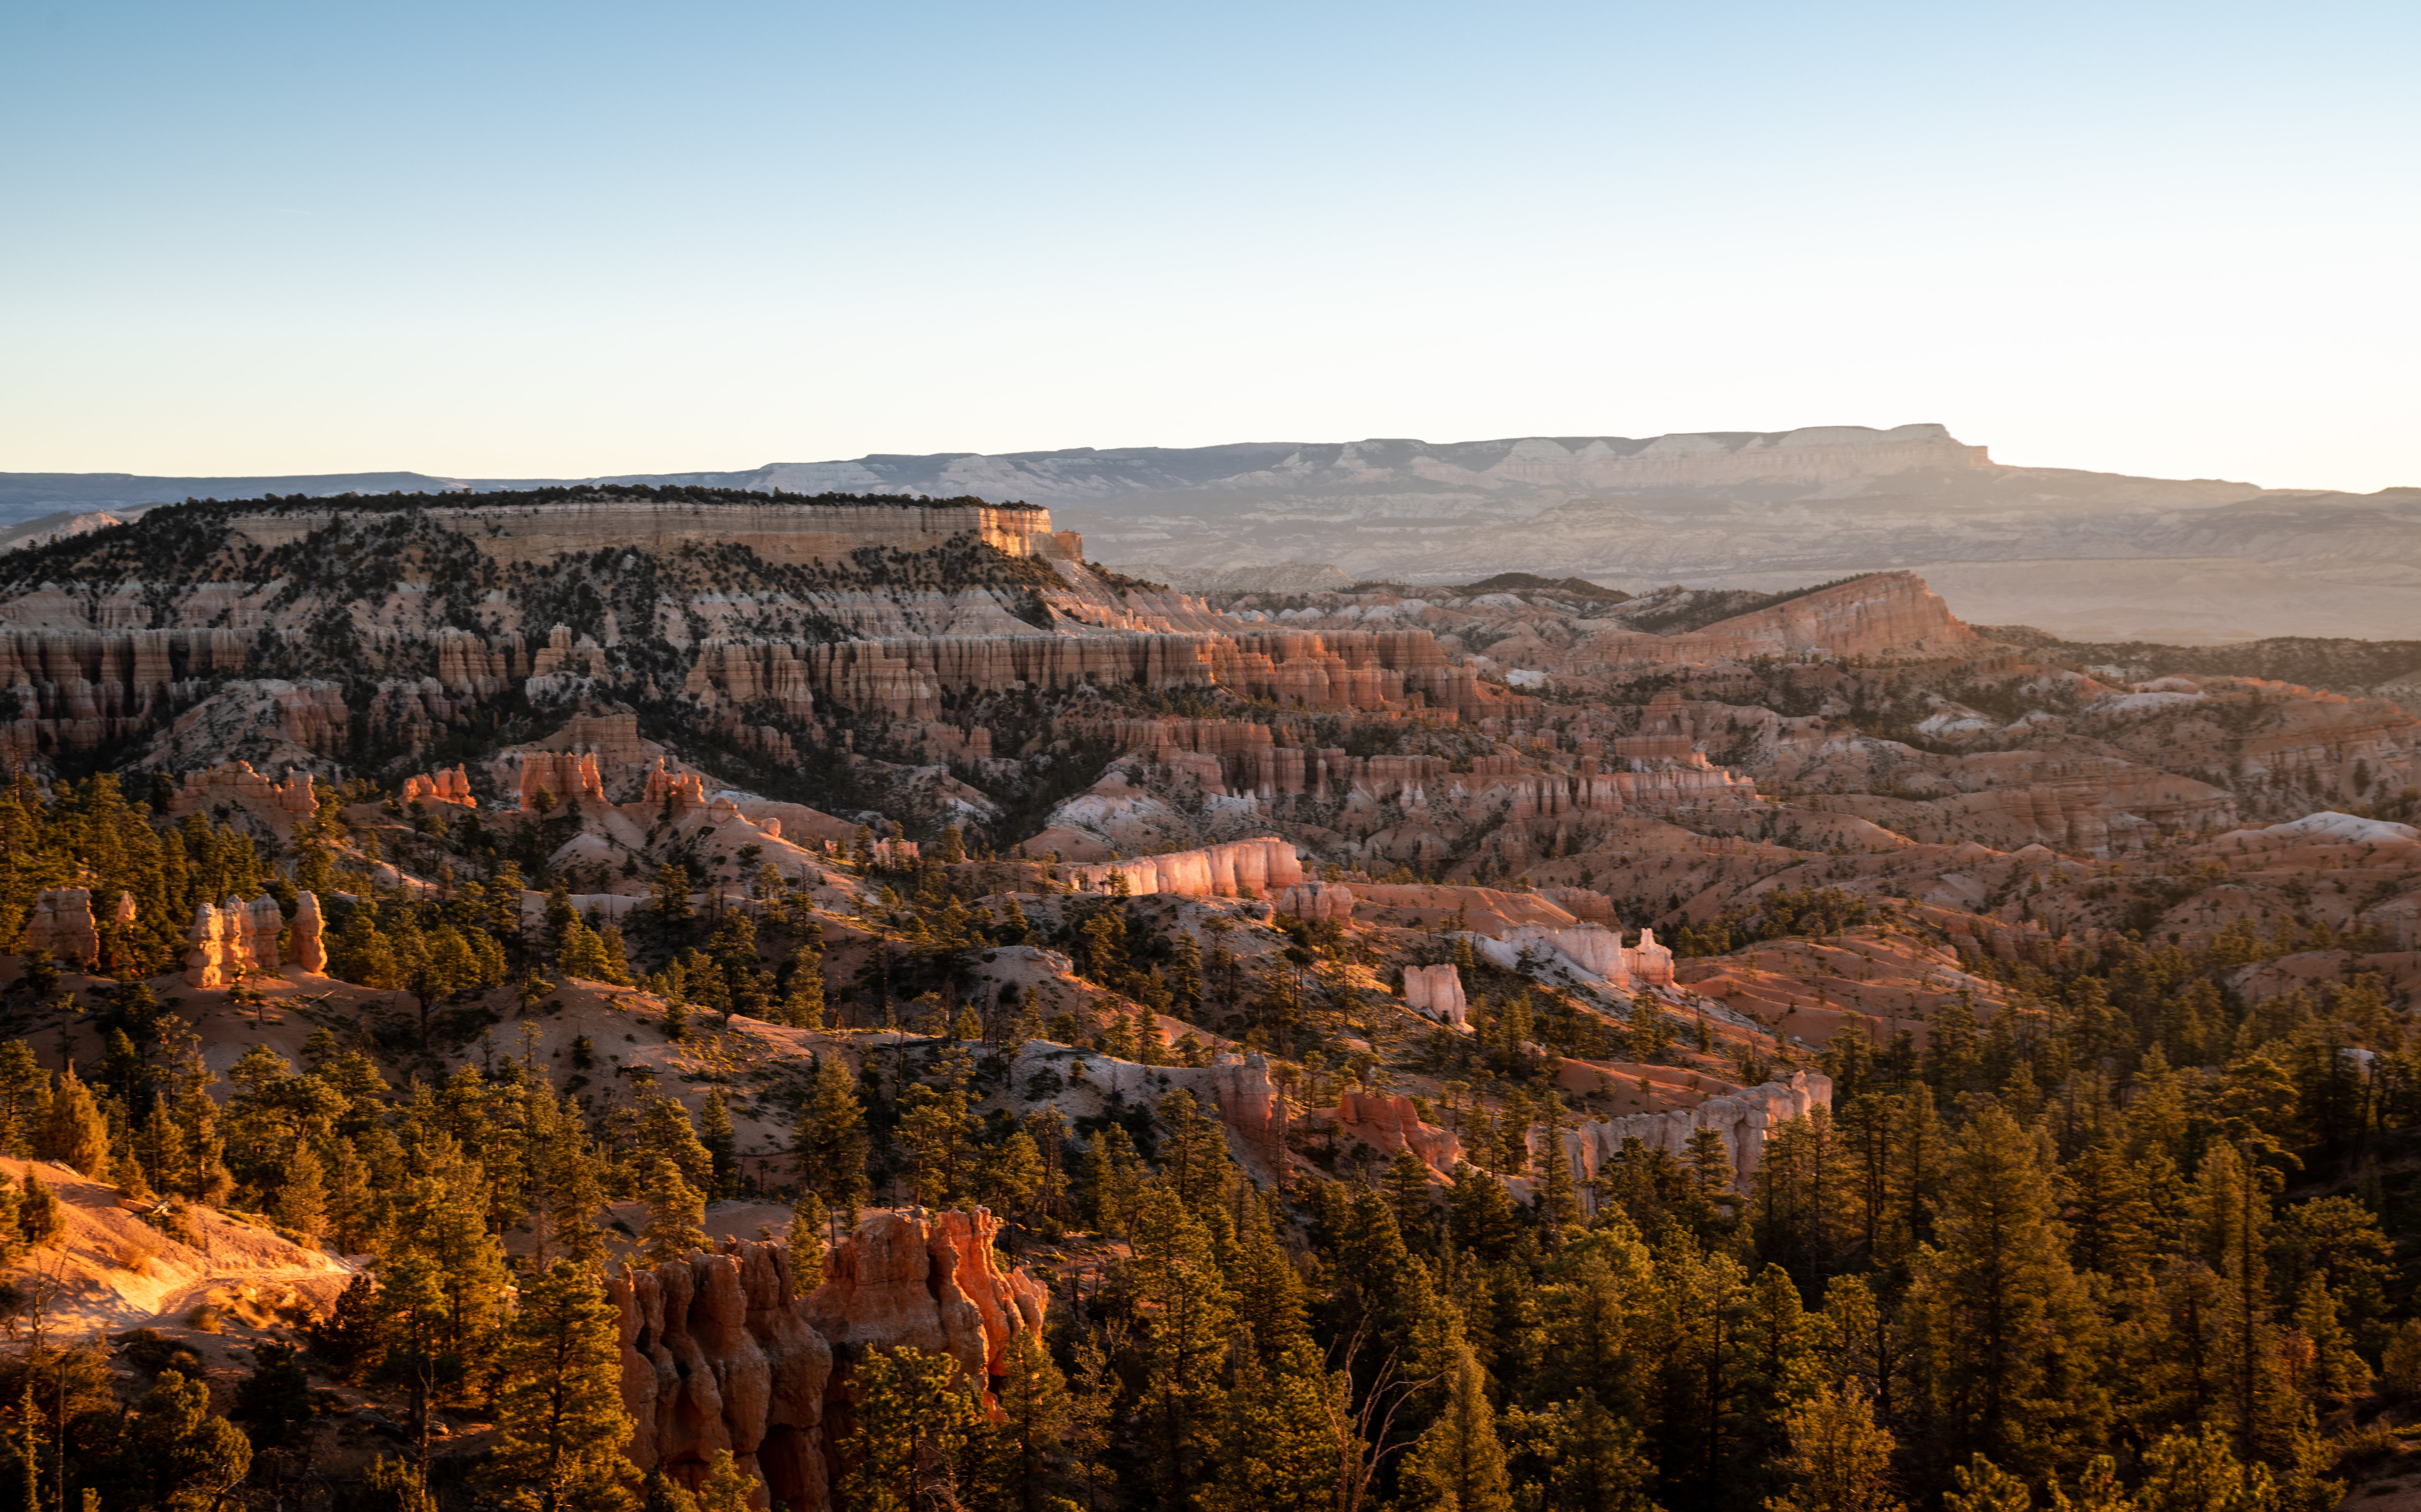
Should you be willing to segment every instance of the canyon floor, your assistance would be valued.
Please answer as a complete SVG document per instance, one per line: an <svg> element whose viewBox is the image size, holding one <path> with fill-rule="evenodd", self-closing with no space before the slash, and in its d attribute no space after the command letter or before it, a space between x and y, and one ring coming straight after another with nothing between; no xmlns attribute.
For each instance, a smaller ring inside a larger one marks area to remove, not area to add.
<svg viewBox="0 0 2421 1512"><path fill-rule="evenodd" d="M616 1268L644 1247L648 1110L669 1104L722 1143L702 1253L616 1270L623 1386L639 1465L698 1485L720 1448L793 1511L827 1504L864 1351L918 1340L999 1390L1019 1335L1141 1274L1086 1172L1210 1135L1298 1254L1353 1193L1395 1181L1444 1205L1483 1170L1523 1209L1604 1214L1696 1160L1743 1236L1769 1152L1893 1077L1994 1103L2056 1145L2173 1074L2215 1097L2251 1055L2320 1044L2397 1066L2421 966L2421 723L2391 695L2400 652L2332 651L2330 685L2144 662L2139 624L2218 625L2188 615L1979 631L1960 594L1906 569L1622 589L1524 569L1429 585L1322 577L1190 594L1109 568L1043 509L961 499L774 495L691 484L182 504L0 556L0 667L12 696L0 909L8 1025L42 1071L89 1082L111 1145L92 1169L42 1168L69 1212L49 1250L48 1327L99 1332L129 1395L184 1349L225 1404L257 1343L299 1339L377 1259L291 1206L282 1158L228 1159L231 1185L179 1201L178 1085L239 1124L352 1056L376 1087L293 1116L288 1138L336 1146L381 1120L435 1127L502 1088L566 1097L610 1172L597 1221ZM878 1109L956 1108L974 1172L1028 1135L1047 1169L1027 1183L941 1166L908 1112L878 1115L862 1220L804 1286L786 1247L816 1068L830 1063ZM349 1474L398 1435L395 1394L326 1378L315 1433ZM463 1476L490 1442L467 1406L444 1428ZM544 1222L499 1207L497 1242L527 1264ZM2410 1175L2365 1167L2390 1220L2408 1215ZM2362 1136L2392 1149L2392 1098L2382 1090Z"/></svg>

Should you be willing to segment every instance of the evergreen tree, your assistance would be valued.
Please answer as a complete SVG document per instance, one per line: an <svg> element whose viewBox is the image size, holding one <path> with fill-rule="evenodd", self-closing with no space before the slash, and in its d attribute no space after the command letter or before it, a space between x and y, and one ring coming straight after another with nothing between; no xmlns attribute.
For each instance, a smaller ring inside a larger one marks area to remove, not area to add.
<svg viewBox="0 0 2421 1512"><path fill-rule="evenodd" d="M1405 1458L1401 1473L1407 1493L1403 1505L1417 1512L1511 1512L1512 1503L1505 1451L1496 1430L1495 1414L1488 1398L1484 1373L1469 1348L1460 1351L1449 1375L1445 1408Z"/></svg>
<svg viewBox="0 0 2421 1512"><path fill-rule="evenodd" d="M1396 1215L1398 1230L1410 1246L1426 1251L1433 1246L1431 1206L1431 1168L1418 1154L1408 1146L1398 1150L1391 1161L1384 1181L1387 1198Z"/></svg>
<svg viewBox="0 0 2421 1512"><path fill-rule="evenodd" d="M695 1504L699 1512L750 1512L753 1495L757 1489L756 1479L741 1471L731 1451L718 1448L710 1463L709 1474L695 1494Z"/></svg>
<svg viewBox="0 0 2421 1512"><path fill-rule="evenodd" d="M869 1192L867 1166L868 1145L863 1106L845 1063L836 1052L829 1052L818 1057L807 1098L794 1128L792 1147L803 1183L841 1216L844 1228L854 1228L856 1212Z"/></svg>
<svg viewBox="0 0 2421 1512"><path fill-rule="evenodd" d="M1641 1454L1637 1429L1602 1405L1592 1392L1584 1390L1576 1397L1555 1404L1548 1415L1547 1437L1553 1461L1545 1489L1544 1505L1557 1512L1661 1512L1647 1491L1653 1473Z"/></svg>
<svg viewBox="0 0 2421 1512"><path fill-rule="evenodd" d="M523 1291L495 1364L498 1444L481 1469L481 1477L508 1506L529 1512L624 1512L636 1506L638 1474L625 1452L634 1430L621 1400L616 1312L586 1270L568 1260L558 1262Z"/></svg>
<svg viewBox="0 0 2421 1512"><path fill-rule="evenodd" d="M1791 1407L1782 1419L1790 1452L1781 1467L1790 1482L1790 1490L1767 1502L1770 1512L1900 1512L1903 1504L1892 1492L1891 1458L1897 1444L1890 1434L1875 1423L1870 1402L1859 1385L1851 1383L1826 1387Z"/></svg>
<svg viewBox="0 0 2421 1512"><path fill-rule="evenodd" d="M15 1214L18 1229L25 1244L37 1248L47 1246L60 1236L65 1222L58 1200L29 1165L16 1198Z"/></svg>
<svg viewBox="0 0 2421 1512"><path fill-rule="evenodd" d="M1163 1183L1153 1180L1140 1190L1128 1225L1132 1255L1124 1274L1143 1317L1141 1411L1150 1464L1164 1505L1184 1505L1199 1485L1221 1405L1216 1373L1234 1315L1231 1296L1216 1257L1210 1230Z"/></svg>
<svg viewBox="0 0 2421 1512"><path fill-rule="evenodd" d="M1298 1336L1273 1365L1265 1367L1257 1352L1241 1337L1233 1353L1233 1376L1227 1391L1228 1419L1220 1436L1218 1480L1206 1504L1214 1512L1329 1512L1336 1506L1343 1472L1335 1426L1346 1419L1343 1397L1351 1384L1342 1373L1331 1376L1310 1340Z"/></svg>
<svg viewBox="0 0 2421 1512"><path fill-rule="evenodd" d="M684 1177L679 1165L671 1159L659 1156L648 1175L641 1193L649 1214L640 1236L641 1255L649 1265L680 1258L705 1246L707 1237L702 1227L705 1199Z"/></svg>
<svg viewBox="0 0 2421 1512"><path fill-rule="evenodd" d="M821 1285L824 1276L829 1217L819 1194L810 1190L803 1192L794 1207L792 1222L787 1237L796 1294L804 1298Z"/></svg>
<svg viewBox="0 0 2421 1512"><path fill-rule="evenodd" d="M1066 1382L1035 1329L1025 1327L1013 1335L1005 1350L1007 1373L996 1393L1002 1421L979 1429L981 1503L1005 1512L1054 1512L1066 1504L1060 1492L1067 1483L1063 1465L1066 1440L1073 1420Z"/></svg>
<svg viewBox="0 0 2421 1512"><path fill-rule="evenodd" d="M1976 1456L1969 1464L1955 1467L1953 1476L1957 1489L1944 1496L1945 1512L2029 1512L2033 1504L2031 1491L2023 1480L2002 1470L1982 1455Z"/></svg>
<svg viewBox="0 0 2421 1512"><path fill-rule="evenodd" d="M2104 1411L2097 1320L2068 1261L2065 1239L2053 1218L2053 1198L2036 1143L1999 1107L1987 1104L1947 1150L1940 1196L1929 1208L1938 1244L1918 1249L1912 1304L1919 1322L1930 1409L1938 1418L1941 1446L1955 1459L1980 1453L2035 1475L2081 1461L2085 1446L2098 1441Z"/></svg>
<svg viewBox="0 0 2421 1512"><path fill-rule="evenodd" d="M83 1175L98 1178L106 1177L111 1158L109 1127L89 1089L78 1079L71 1063L58 1077L42 1142L43 1157L64 1163Z"/></svg>
<svg viewBox="0 0 2421 1512"><path fill-rule="evenodd" d="M278 1193L273 1209L281 1224L315 1240L325 1228L328 1198L323 1165L314 1148L310 1138L299 1138L288 1161L285 1181Z"/></svg>
<svg viewBox="0 0 2421 1512"><path fill-rule="evenodd" d="M1543 1099L1544 1133L1539 1159L1543 1166L1539 1208L1549 1243L1558 1242L1565 1229L1578 1223L1582 1215L1571 1158L1563 1148L1564 1111L1559 1098L1551 1090Z"/></svg>
<svg viewBox="0 0 2421 1512"><path fill-rule="evenodd" d="M950 1356L928 1354L904 1347L870 1350L851 1375L853 1426L840 1445L839 1500L852 1512L941 1512L960 1506L958 1461L981 1413Z"/></svg>
<svg viewBox="0 0 2421 1512"><path fill-rule="evenodd" d="M697 1136L710 1160L709 1197L715 1200L729 1200L739 1195L740 1176L736 1136L723 1094L711 1091L706 1099Z"/></svg>

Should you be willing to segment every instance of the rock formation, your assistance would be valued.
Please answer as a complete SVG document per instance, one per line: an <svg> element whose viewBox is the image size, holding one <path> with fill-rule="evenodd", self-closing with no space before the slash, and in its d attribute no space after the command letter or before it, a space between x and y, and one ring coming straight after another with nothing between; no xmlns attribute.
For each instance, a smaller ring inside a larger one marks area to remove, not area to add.
<svg viewBox="0 0 2421 1512"><path fill-rule="evenodd" d="M1272 896L1275 912L1312 921L1327 920L1349 921L1353 916L1354 894L1343 884L1307 881L1279 890Z"/></svg>
<svg viewBox="0 0 2421 1512"><path fill-rule="evenodd" d="M472 793L466 769L459 763L455 768L406 778L400 800L406 805L415 803L442 803L471 808L477 807L477 801Z"/></svg>
<svg viewBox="0 0 2421 1512"><path fill-rule="evenodd" d="M797 566L846 559L850 553L866 547L918 553L970 536L1014 557L1036 553L1035 537L1050 533L1049 511L1015 504L981 505L924 500L898 505L781 500L701 505L599 495L589 497L428 507L430 522L459 530L483 552L503 562L529 562L616 547L673 553L685 546L742 545L770 563ZM335 507L315 502L299 507L274 506L234 516L230 522L242 537L266 546L296 542L332 522Z"/></svg>
<svg viewBox="0 0 2421 1512"><path fill-rule="evenodd" d="M296 911L289 931L289 948L288 953L292 964L303 972L316 974L324 973L328 958L323 942L324 921L315 892L301 889L296 896Z"/></svg>
<svg viewBox="0 0 2421 1512"><path fill-rule="evenodd" d="M197 906L195 917L189 931L184 977L189 986L205 989L224 989L240 985L247 975L276 972L280 964L279 937L286 924L276 900L266 893L247 902L232 896L218 907L206 902ZM303 901L308 899L316 921L318 908L315 895L305 892L298 894L298 916ZM318 944L316 928L312 940Z"/></svg>
<svg viewBox="0 0 2421 1512"><path fill-rule="evenodd" d="M1684 1157L1692 1135L1703 1130L1713 1130L1722 1141L1738 1182L1743 1190L1756 1172L1763 1144L1774 1126L1804 1115L1813 1107L1831 1105L1832 1080L1818 1071L1793 1071L1787 1081L1772 1082L1710 1098L1694 1107L1584 1123L1564 1135L1564 1150L1584 1183L1595 1177L1602 1162L1618 1153L1626 1140L1638 1139L1647 1149Z"/></svg>
<svg viewBox="0 0 2421 1512"><path fill-rule="evenodd" d="M259 818L281 836L289 835L295 825L316 817L319 801L312 773L290 768L284 782L273 781L244 761L229 761L186 773L166 805L170 815L214 812L223 806L240 809Z"/></svg>
<svg viewBox="0 0 2421 1512"><path fill-rule="evenodd" d="M1457 967L1450 963L1427 966L1412 966L1405 969L1405 997L1408 1005L1458 1030L1469 1031L1466 998Z"/></svg>
<svg viewBox="0 0 2421 1512"><path fill-rule="evenodd" d="M1552 952L1612 986L1626 990L1633 987L1670 987L1675 979L1672 951L1656 941L1652 929L1643 929L1637 946L1623 946L1619 932L1592 922L1562 927L1527 924L1507 927L1493 937L1473 936L1474 948L1506 969L1517 969L1523 953Z"/></svg>
<svg viewBox="0 0 2421 1512"><path fill-rule="evenodd" d="M631 1457L643 1470L662 1469L673 1481L694 1488L704 1480L717 1451L726 1451L761 1483L755 1505L777 1502L804 1512L828 1504L827 1450L820 1426L834 1363L831 1348L801 1316L787 1244L731 1240L717 1254L701 1254L621 1274L606 1284L618 1313L624 1402L635 1425Z"/></svg>
<svg viewBox="0 0 2421 1512"><path fill-rule="evenodd" d="M1284 1161L1283 1121L1279 1091L1270 1076L1265 1057L1257 1051L1242 1054L1220 1054L1212 1064L1210 1089L1221 1119L1235 1135L1248 1159L1258 1162L1263 1170L1275 1170Z"/></svg>
<svg viewBox="0 0 2421 1512"><path fill-rule="evenodd" d="M804 1316L830 1342L862 1348L912 1346L927 1352L949 1354L978 1385L1005 1373L1006 1342L1019 1328L1039 1326L1045 1297L1039 1284L1018 1272L1002 1273L992 1257L992 1242L999 1222L984 1211L953 1210L922 1216L913 1212L880 1211L868 1215L851 1237L835 1245L827 1258L826 1282L804 1302Z"/></svg>
<svg viewBox="0 0 2421 1512"><path fill-rule="evenodd" d="M668 803L676 813L694 807L703 807L706 802L703 779L695 773L678 773L667 771L660 756L646 777L642 801L649 806L661 807Z"/></svg>
<svg viewBox="0 0 2421 1512"><path fill-rule="evenodd" d="M81 966L96 963L100 956L100 940L88 889L81 886L44 890L38 895L25 924L23 949L28 952L46 950L54 960L65 965Z"/></svg>
<svg viewBox="0 0 2421 1512"><path fill-rule="evenodd" d="M1459 1138L1454 1132L1423 1125L1408 1096L1348 1091L1341 1093L1338 1107L1331 1113L1346 1134L1388 1151L1410 1148L1434 1170L1450 1173L1461 1157Z"/></svg>
<svg viewBox="0 0 2421 1512"><path fill-rule="evenodd" d="M223 989L241 981L242 965L230 938L229 922L218 907L206 901L198 904L188 936L188 948L184 962L184 979L188 986L200 989Z"/></svg>
<svg viewBox="0 0 2421 1512"><path fill-rule="evenodd" d="M603 803L604 793L597 756L592 752L554 752L533 751L522 755L517 787L520 805L525 812L535 809L538 793L546 792L557 804L588 800Z"/></svg>
<svg viewBox="0 0 2421 1512"><path fill-rule="evenodd" d="M1268 896L1304 881L1304 874L1292 843L1272 837L1227 843L1169 854L1064 868L1070 881L1084 890L1109 889L1113 876L1123 877L1130 896L1170 894L1190 896Z"/></svg>

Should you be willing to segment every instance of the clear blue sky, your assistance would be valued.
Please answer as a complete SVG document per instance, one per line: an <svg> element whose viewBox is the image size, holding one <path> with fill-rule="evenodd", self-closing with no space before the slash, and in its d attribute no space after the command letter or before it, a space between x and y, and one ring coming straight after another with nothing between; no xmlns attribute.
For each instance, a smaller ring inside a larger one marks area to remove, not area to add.
<svg viewBox="0 0 2421 1512"><path fill-rule="evenodd" d="M1939 420L2006 461L2362 489L2421 481L2421 6L2398 5L945 5L118 4L10 0L0 14L0 469L218 473L398 468L496 476L743 466L891 451L1757 429Z"/></svg>

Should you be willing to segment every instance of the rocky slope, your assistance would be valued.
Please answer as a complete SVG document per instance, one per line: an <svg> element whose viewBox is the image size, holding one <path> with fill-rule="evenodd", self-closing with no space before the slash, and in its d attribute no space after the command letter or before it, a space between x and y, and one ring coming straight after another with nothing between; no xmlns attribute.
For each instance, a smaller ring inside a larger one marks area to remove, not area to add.
<svg viewBox="0 0 2421 1512"><path fill-rule="evenodd" d="M1080 1170L1096 1217L1135 1152L1216 1148L1289 1225L1282 1194L1392 1182L1439 1190L1485 1162L1527 1204L1563 1160L1593 1212L1640 1161L1691 1159L1726 1194L1753 1186L1773 1145L1830 1103L1866 1042L1914 1060L1936 1028L2012 1036L2079 972L2224 959L2231 993L2403 1005L2421 980L2421 722L2389 702L2216 671L2143 678L1978 633L1920 576L1889 570L1773 593L1675 588L1627 598L1565 576L1188 596L1097 568L1044 511L959 500L769 498L695 488L183 506L0 560L9 835L0 879L0 1007L45 1067L139 1085L130 1022L161 1048L193 1037L180 1117L262 1068L356 1052L389 1077L350 1121L433 1119L415 1099L545 1081L603 1147L630 1148L640 1118L727 1119L729 1203L709 1211L713 1244L617 1276L621 1380L639 1462L694 1486L727 1450L770 1502L822 1504L866 1349L913 1344L985 1392L1050 1295L1116 1292L1122 1256L1067 1197ZM883 1110L863 1216L810 1290L776 1239L799 1170L791 1129L818 1065ZM992 1174L1021 1136L1060 1189L1008 1186L996 1213L920 1145L941 1106ZM2234 1032L2196 1000L2145 1034L2219 1065ZM613 1254L648 1221L621 1170ZM1783 466L1746 443L1708 450L1710 467ZM508 1245L538 1242L527 1209L497 1208Z"/></svg>

